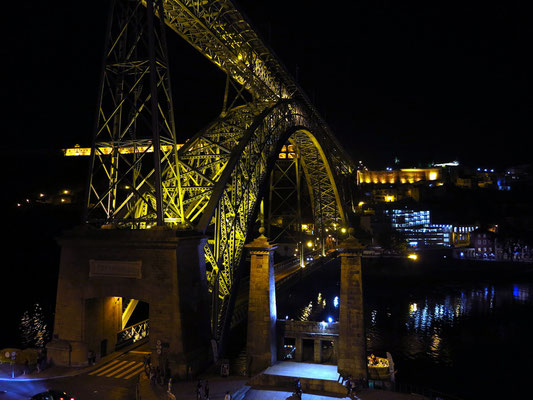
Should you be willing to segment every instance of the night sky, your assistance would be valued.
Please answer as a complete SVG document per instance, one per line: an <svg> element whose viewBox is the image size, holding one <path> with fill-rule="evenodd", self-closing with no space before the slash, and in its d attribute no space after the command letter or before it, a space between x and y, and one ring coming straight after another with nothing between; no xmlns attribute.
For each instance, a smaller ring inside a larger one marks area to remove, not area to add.
<svg viewBox="0 0 533 400"><path fill-rule="evenodd" d="M526 1L485 2L457 1L364 1L334 2L291 0L239 0L238 5L310 97L355 160L363 160L370 168L383 168L399 158L405 166L456 160L475 166L501 167L531 161L533 111L531 46L532 28ZM24 147L25 154L46 154L77 143L88 145L92 131L107 5L107 1L80 2L64 1L52 2L11 2L4 11L2 62L7 68L4 74L3 143L4 162L11 163L16 156L10 149ZM178 136L183 140L215 118L221 109L224 81L223 74L169 30Z"/></svg>
<svg viewBox="0 0 533 400"><path fill-rule="evenodd" d="M457 159L464 164L497 168L531 162L533 115L531 44L533 32L528 1L508 0L499 2L367 0L355 1L239 0L239 6L264 39L298 81L353 158L375 169L390 166L396 156L408 167ZM86 160L62 158L60 149L78 144L88 146L93 128L108 0L79 1L59 0L55 1L10 1L2 5L2 113L1 118L2 134L0 168L3 174L1 203L8 218L5 226L12 240L3 242L2 284L19 287L17 304L5 308L17 319L34 297L44 293L53 298L57 249L49 233L43 236L39 230L60 231L60 219L52 215L39 220L39 208L24 218L14 210L14 204L37 190L47 191L54 185L69 185L75 181L82 185L86 178ZM182 142L219 115L223 101L224 74L170 30L169 47L178 137ZM37 290L22 283L20 275L32 271L33 283L44 286ZM2 304L10 304L12 297L5 290Z"/></svg>

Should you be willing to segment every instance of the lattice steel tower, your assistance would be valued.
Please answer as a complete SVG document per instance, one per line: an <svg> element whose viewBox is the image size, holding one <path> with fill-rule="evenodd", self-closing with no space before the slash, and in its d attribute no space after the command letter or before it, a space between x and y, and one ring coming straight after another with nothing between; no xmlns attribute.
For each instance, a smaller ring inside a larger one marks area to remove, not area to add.
<svg viewBox="0 0 533 400"><path fill-rule="evenodd" d="M178 163L172 99L165 32L166 27L155 14L163 15L163 1L147 2L145 8L139 0L112 0L109 14L104 61L98 103L98 112L92 147L90 166L91 170L87 191L85 222L136 228L144 228L171 222L176 224L184 221L178 220L180 203L178 199L179 194Z"/></svg>

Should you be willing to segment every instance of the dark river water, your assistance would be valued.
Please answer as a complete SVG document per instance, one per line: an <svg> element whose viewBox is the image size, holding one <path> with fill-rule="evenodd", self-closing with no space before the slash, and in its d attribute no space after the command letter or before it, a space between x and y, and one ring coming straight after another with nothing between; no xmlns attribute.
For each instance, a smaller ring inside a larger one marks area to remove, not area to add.
<svg viewBox="0 0 533 400"><path fill-rule="evenodd" d="M455 279L432 281L428 279L396 279L382 275L364 281L364 310L368 352L385 356L385 352L391 352L397 371L397 382L416 385L440 391L466 399L510 398L512 394L516 395L528 393L533 371L532 361L533 357L533 283L530 275L501 278L497 274L485 279L482 274L476 278L462 281ZM290 290L290 294L278 296L278 318L306 319L319 321L338 320L338 306L340 265L337 261Z"/></svg>

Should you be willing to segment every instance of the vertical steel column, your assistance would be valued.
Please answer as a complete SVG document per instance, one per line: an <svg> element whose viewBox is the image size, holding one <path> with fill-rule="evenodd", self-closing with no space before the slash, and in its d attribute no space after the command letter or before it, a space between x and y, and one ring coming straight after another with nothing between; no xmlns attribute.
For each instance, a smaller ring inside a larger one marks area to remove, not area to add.
<svg viewBox="0 0 533 400"><path fill-rule="evenodd" d="M104 54L101 65L99 81L99 90L97 104L95 111L93 126L93 133L91 141L91 151L84 197L84 205L82 219L82 223L88 223L91 192L93 176L93 170L95 165L96 151L96 146L98 126L99 116L102 103L104 87L105 72L107 44L111 39L111 33L113 17L116 0L111 0L109 6L103 50Z"/></svg>
<svg viewBox="0 0 533 400"><path fill-rule="evenodd" d="M300 267L305 267L305 261L304 252L305 244L303 243L302 226L301 203L301 190L300 167L300 156L298 150L295 153L295 166L296 180L297 202L297 219L298 229L297 233L298 237L298 243L299 259Z"/></svg>
<svg viewBox="0 0 533 400"><path fill-rule="evenodd" d="M269 190L268 211L268 222L266 232L266 236L271 239L271 235L272 213L272 198L274 187L274 176L275 166L270 173L269 186Z"/></svg>
<svg viewBox="0 0 533 400"><path fill-rule="evenodd" d="M154 182L156 202L156 222L158 226L163 226L163 212L162 189L161 166L161 150L159 130L158 105L157 82L157 67L155 49L154 12L153 1L149 0L146 7L147 13L148 43L148 47L150 71L151 107L152 139L152 143L154 155ZM163 13L159 18L165 18Z"/></svg>
<svg viewBox="0 0 533 400"><path fill-rule="evenodd" d="M320 228L320 238L321 252L322 256L326 256L325 245L324 218L323 214L322 203L322 184L320 176L318 179L319 186L318 184L318 193L319 193L318 197ZM319 159L319 154L317 151L316 156L318 162Z"/></svg>

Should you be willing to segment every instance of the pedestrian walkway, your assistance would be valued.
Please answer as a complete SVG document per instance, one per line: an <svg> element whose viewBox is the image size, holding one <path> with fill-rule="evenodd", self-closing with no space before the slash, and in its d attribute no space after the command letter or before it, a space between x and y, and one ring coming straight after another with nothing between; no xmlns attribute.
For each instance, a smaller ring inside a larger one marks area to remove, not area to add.
<svg viewBox="0 0 533 400"><path fill-rule="evenodd" d="M355 395L352 399L355 400L420 400L425 399L423 396L399 393L380 390L373 390L369 389ZM262 390L250 389L246 395L245 400L298 400L298 397L294 394L290 392L273 390ZM339 397L330 396L326 396L318 394L303 393L301 399L304 400L352 400L348 397L338 396ZM212 400L219 400L217 399L209 399Z"/></svg>
<svg viewBox="0 0 533 400"><path fill-rule="evenodd" d="M281 387L252 387L248 386L250 378L236 376L222 377L216 374L207 374L199 376L194 380L173 382L171 386L171 396L167 393L168 385L152 385L144 372L144 365L141 361L118 359L126 352L134 347L106 356L98 361L96 365L80 368L51 367L39 372L34 371L23 376L21 369L17 371L15 378L11 379L12 367L6 364L0 365L0 380L19 381L23 386L28 381L37 380L46 380L69 377L79 375L96 376L120 380L130 380L137 379L139 391L140 400L197 400L196 391L198 380L208 381L210 390L209 400L223 400L226 392L230 392L233 400L297 400L292 393ZM357 394L356 400L413 400L424 399L420 396L397 393L386 391L369 389ZM337 396L326 396L322 393L310 393L304 392L301 400L323 400L348 399L347 397ZM286 368L291 366L282 364L269 370L282 375L286 372ZM316 368L311 365L305 370L310 372Z"/></svg>

